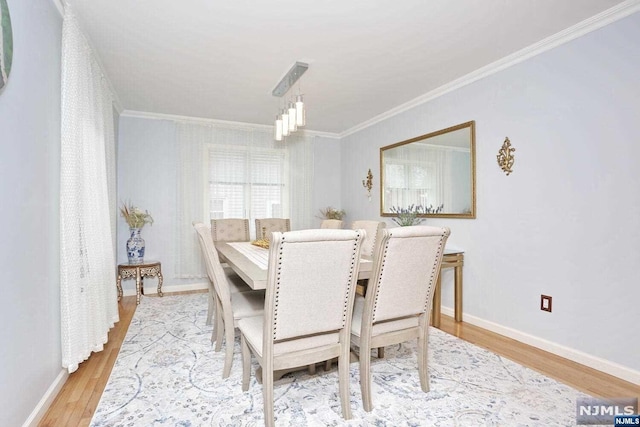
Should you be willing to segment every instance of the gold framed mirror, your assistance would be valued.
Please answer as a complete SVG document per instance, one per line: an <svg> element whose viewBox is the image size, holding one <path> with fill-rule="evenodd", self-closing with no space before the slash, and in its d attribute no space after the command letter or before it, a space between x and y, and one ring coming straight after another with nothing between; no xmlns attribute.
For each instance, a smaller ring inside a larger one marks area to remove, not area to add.
<svg viewBox="0 0 640 427"><path fill-rule="evenodd" d="M382 217L393 217L397 215L394 210L420 207L419 217L465 218L472 219L476 217L475 164L475 120L461 124L380 148L380 179L381 205L380 212Z"/></svg>

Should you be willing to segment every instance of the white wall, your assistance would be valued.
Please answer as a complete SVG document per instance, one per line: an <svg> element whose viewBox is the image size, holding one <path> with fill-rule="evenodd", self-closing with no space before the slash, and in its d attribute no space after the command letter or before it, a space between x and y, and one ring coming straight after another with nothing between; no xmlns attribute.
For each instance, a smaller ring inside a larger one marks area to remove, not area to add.
<svg viewBox="0 0 640 427"><path fill-rule="evenodd" d="M18 426L24 423L61 371L59 288L59 221L60 69L61 17L51 2L8 0L8 4L12 21L14 49L12 68L8 83L0 93L0 197L2 201L0 212L0 270L2 274L2 294L3 308L0 315L0 426Z"/></svg>
<svg viewBox="0 0 640 427"><path fill-rule="evenodd" d="M583 355L592 362L602 359L612 367L630 368L637 382L640 377L640 343L637 339L640 292L636 271L640 263L640 175L637 124L640 114L640 12L636 14L342 139L342 206L355 216L379 219L379 147L471 120L476 120L477 162L477 220L429 219L426 224L450 226L450 244L466 249L464 273L464 313L466 318L558 348L564 347L575 356ZM506 136L516 149L514 172L507 177L498 166L495 158ZM360 182L369 167L375 175L374 201L368 203ZM541 293L553 296L553 313L539 310ZM443 304L453 307L452 286L443 286ZM445 273L445 283L451 283L451 270Z"/></svg>

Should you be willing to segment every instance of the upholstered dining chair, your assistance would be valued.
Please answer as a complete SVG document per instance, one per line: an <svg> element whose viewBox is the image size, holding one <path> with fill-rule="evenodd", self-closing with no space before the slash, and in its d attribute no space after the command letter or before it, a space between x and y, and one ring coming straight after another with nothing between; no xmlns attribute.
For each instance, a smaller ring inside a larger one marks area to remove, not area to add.
<svg viewBox="0 0 640 427"><path fill-rule="evenodd" d="M422 391L429 392L428 368L427 363L429 322L434 290L438 276L445 246L450 230L444 227L416 226L408 226L382 230L380 243L375 248L372 272L365 297L356 295L351 332L352 343L359 348L360 383L364 409L369 412L373 408L371 394L371 349L400 343L418 338L418 369Z"/></svg>
<svg viewBox="0 0 640 427"><path fill-rule="evenodd" d="M338 356L339 391L343 418L350 420L349 385L350 327L359 264L360 248L364 234L363 230L314 229L274 234L270 246L265 305L265 311L263 316L242 319L237 323L241 332L243 371L243 391L248 390L250 376L251 356L252 352L262 368L264 419L266 427L274 425L274 371L313 364Z"/></svg>
<svg viewBox="0 0 640 427"><path fill-rule="evenodd" d="M343 225L343 221L342 220L330 219L326 219L321 222L321 229L342 229Z"/></svg>
<svg viewBox="0 0 640 427"><path fill-rule="evenodd" d="M387 226L384 222L371 220L357 220L352 223L351 229L364 229L366 232L366 237L362 245L362 257L370 259L373 257L373 253L376 242L382 229L383 229Z"/></svg>
<svg viewBox="0 0 640 427"><path fill-rule="evenodd" d="M221 241L229 242L244 241L250 241L249 220L240 218L225 218L223 219L210 219L211 229L211 237L214 242ZM231 281L231 292L242 291L248 291L252 290L246 284L242 283L238 287L234 286L235 281ZM216 321L214 325L214 330L221 331L215 326L223 320L220 317L220 313L218 310ZM221 264L226 267L226 259L219 255ZM221 340L216 340L216 351L220 351L220 344ZM210 317L208 317L207 325L211 323ZM213 301L215 302L215 296Z"/></svg>
<svg viewBox="0 0 640 427"><path fill-rule="evenodd" d="M263 239L261 238L270 239L271 232L286 232L291 231L290 219L280 218L264 218L260 219L255 219L256 233L256 239Z"/></svg>
<svg viewBox="0 0 640 427"><path fill-rule="evenodd" d="M248 219L234 218L226 218L224 219L211 219L211 235L214 242L219 241L250 241L249 221Z"/></svg>
<svg viewBox="0 0 640 427"><path fill-rule="evenodd" d="M234 274L226 274L219 260L209 229L206 225L200 223L193 226L198 234L203 250L208 275L216 294L216 310L220 315L221 322L216 321L212 337L216 336L216 352L220 349L223 335L226 344L225 353L225 361L223 371L223 378L227 378L230 374L233 361L233 354L235 338L235 328L240 318L262 315L264 310L264 291L255 291L245 292L231 291L242 286L242 279Z"/></svg>
<svg viewBox="0 0 640 427"><path fill-rule="evenodd" d="M212 323L213 314L215 314L214 326L212 336L212 342L216 342L215 351L220 351L222 343L223 333L221 309L215 309L218 305L217 300L217 294L213 287L213 283L209 279L209 287L208 310L206 324L209 325ZM240 292L249 292L253 290L243 281L234 277L229 281L231 293ZM206 264L206 249L204 241L203 242L198 234L202 254ZM231 268L223 266L225 274L229 276L236 276L236 274ZM204 228L210 229L206 225L194 221L192 223L197 232L197 225L204 230ZM248 220L240 220L245 222L248 228ZM213 230L209 235L214 236ZM212 226L214 221L219 220L212 220ZM234 219L233 221L238 221Z"/></svg>

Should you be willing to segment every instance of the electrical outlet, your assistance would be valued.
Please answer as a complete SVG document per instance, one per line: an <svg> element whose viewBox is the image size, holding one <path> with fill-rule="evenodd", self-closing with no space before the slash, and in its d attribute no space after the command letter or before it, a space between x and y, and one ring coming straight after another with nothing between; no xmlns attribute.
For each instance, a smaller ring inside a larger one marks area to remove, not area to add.
<svg viewBox="0 0 640 427"><path fill-rule="evenodd" d="M541 295L541 303L540 308L543 312L544 311L552 312L552 297L550 296L545 295Z"/></svg>

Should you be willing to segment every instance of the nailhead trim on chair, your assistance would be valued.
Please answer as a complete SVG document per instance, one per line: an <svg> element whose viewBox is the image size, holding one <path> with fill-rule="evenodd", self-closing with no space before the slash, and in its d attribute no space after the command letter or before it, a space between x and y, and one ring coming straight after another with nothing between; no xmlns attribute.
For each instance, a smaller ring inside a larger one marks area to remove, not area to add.
<svg viewBox="0 0 640 427"><path fill-rule="evenodd" d="M358 240L354 241L353 248L351 266L347 288L347 296L351 289L352 278L354 273L354 269L356 264L360 260L356 260L356 252L357 244L361 237L361 233L357 233L357 239ZM348 299L345 299L345 304L343 308L343 322L342 327L344 327L346 323L346 319L349 307L348 306Z"/></svg>
<svg viewBox="0 0 640 427"><path fill-rule="evenodd" d="M434 279L436 275L437 273L438 275L439 266L434 265L434 266L431 273L429 282L428 287L428 292L430 292L433 285ZM441 252L443 251L443 247L442 242L443 244L444 234L440 236L440 237L438 250L436 256L440 257ZM428 299L425 303L424 312L428 313L430 309L429 305L429 301Z"/></svg>
<svg viewBox="0 0 640 427"><path fill-rule="evenodd" d="M283 253L283 248L285 241L285 236L283 235L281 239L281 243L279 248L278 261L278 265L276 285L275 294L274 311L273 322L273 339L276 340L277 332L277 325L278 309L279 297L280 285L281 269Z"/></svg>
<svg viewBox="0 0 640 427"><path fill-rule="evenodd" d="M379 276L378 277L378 283L380 283L380 281L383 275L384 271L385 263L388 250L389 241L388 239L385 245L382 257L380 272ZM372 317L374 324L375 322L376 314L380 291L381 287L379 285L376 290L376 292L373 310Z"/></svg>

